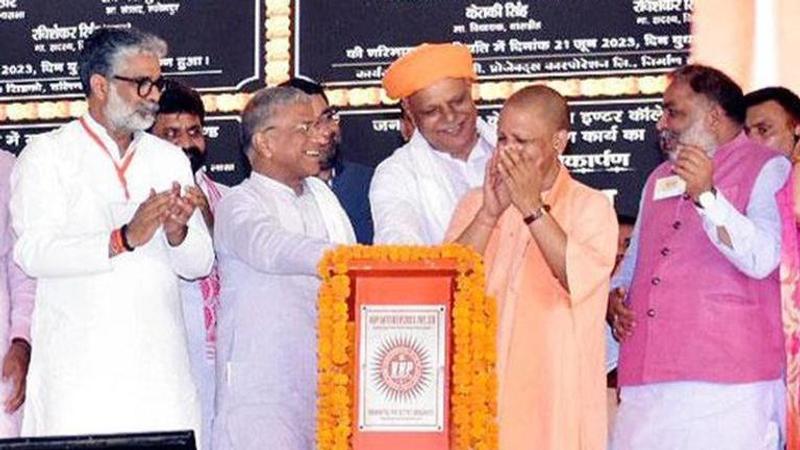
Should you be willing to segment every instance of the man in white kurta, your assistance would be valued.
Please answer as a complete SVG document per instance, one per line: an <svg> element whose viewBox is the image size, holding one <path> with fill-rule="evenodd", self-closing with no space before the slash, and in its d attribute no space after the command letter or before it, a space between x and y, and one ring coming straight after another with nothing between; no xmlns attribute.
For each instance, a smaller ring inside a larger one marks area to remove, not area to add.
<svg viewBox="0 0 800 450"><path fill-rule="evenodd" d="M318 129L309 96L294 88L276 87L258 92L243 111L242 126L245 148L253 169L250 178L231 190L218 205L215 217L215 246L223 280L217 342L217 408L214 426L214 449L259 449L305 450L314 448L317 374L316 370L318 263L324 252L337 244L354 244L355 237L347 215L330 189L314 175L320 171L319 157L328 137Z"/></svg>
<svg viewBox="0 0 800 450"><path fill-rule="evenodd" d="M471 83L476 77L471 56L467 47L450 44L423 44L393 63L387 71L383 83L389 97L400 100L416 129L409 142L397 150L377 167L371 183L369 195L375 231L374 240L375 244L413 244L432 245L441 243L459 199L468 191L483 184L485 169L496 143L496 130L477 116L477 111L471 96Z"/></svg>
<svg viewBox="0 0 800 450"><path fill-rule="evenodd" d="M36 436L136 432L200 428L199 399L191 376L177 277L196 278L208 274L213 261L212 242L200 215L180 192L193 182L189 164L180 149L142 131L152 124L161 87L159 61L167 49L162 40L140 31L101 29L87 39L81 59L90 112L54 131L34 138L22 152L12 176L11 216L18 239L13 255L23 270L38 280L31 336L35 346L30 366L22 434Z"/></svg>
<svg viewBox="0 0 800 450"><path fill-rule="evenodd" d="M212 180L206 172L206 142L203 130L205 111L201 97L197 91L173 81L166 87L159 101L159 112L151 130L153 134L180 147L190 160L196 186L187 187L187 196L202 214L208 229L213 231L215 206L229 188ZM189 355L194 379L199 391L202 408L204 447L210 448L215 396L215 378L216 318L218 310L220 283L218 270L216 264L210 274L200 279L180 281L180 287L184 318L187 331Z"/></svg>

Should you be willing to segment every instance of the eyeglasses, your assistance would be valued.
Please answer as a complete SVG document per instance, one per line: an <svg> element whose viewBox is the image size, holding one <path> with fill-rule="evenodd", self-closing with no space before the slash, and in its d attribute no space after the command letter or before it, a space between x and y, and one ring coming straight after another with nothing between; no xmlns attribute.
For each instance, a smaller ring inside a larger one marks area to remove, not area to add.
<svg viewBox="0 0 800 450"><path fill-rule="evenodd" d="M279 129L284 129L288 130L292 132L297 132L307 136L318 128L317 123L319 120L313 123L309 122L304 122L291 126L282 127L280 126L269 126L260 131L264 132Z"/></svg>
<svg viewBox="0 0 800 450"><path fill-rule="evenodd" d="M325 109L320 115L314 124L314 127L321 128L330 126L339 123L340 119L340 108L332 106Z"/></svg>
<svg viewBox="0 0 800 450"><path fill-rule="evenodd" d="M160 92L162 92L166 86L168 80L161 76L154 80L148 77L140 77L132 78L118 75L114 75L113 78L122 81L132 83L137 85L137 94L142 98L148 97L154 87Z"/></svg>

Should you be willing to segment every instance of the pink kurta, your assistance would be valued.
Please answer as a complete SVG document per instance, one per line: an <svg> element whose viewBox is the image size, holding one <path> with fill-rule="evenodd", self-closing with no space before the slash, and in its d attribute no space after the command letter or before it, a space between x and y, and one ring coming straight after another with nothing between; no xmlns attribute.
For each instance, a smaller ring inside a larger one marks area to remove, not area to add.
<svg viewBox="0 0 800 450"><path fill-rule="evenodd" d="M780 270L781 274L782 319L785 338L786 360L786 387L787 407L786 416L787 450L800 450L800 291L797 287L800 282L800 253L798 219L795 212L795 204L799 201L794 180L798 175L796 167L792 172L785 186L777 195L778 206L781 212L782 230L782 246Z"/></svg>
<svg viewBox="0 0 800 450"><path fill-rule="evenodd" d="M8 205L10 193L9 178L15 159L11 153L4 151L0 151L0 288L0 346L0 368L12 338L22 338L30 342L30 322L34 303L35 287L35 282L26 276L14 262L11 256L13 237L8 210ZM19 437L21 412L22 408L12 415L5 413L2 403L7 399L0 395L0 438Z"/></svg>
<svg viewBox="0 0 800 450"><path fill-rule="evenodd" d="M498 353L500 448L504 450L530 449L583 450L606 449L606 398L604 352L604 324L610 275L615 261L618 227L613 207L604 195L573 180L562 166L553 188L543 196L551 215L567 235L566 263L569 293L562 287L550 270L518 211L512 206L502 215L491 237L485 253L488 292L498 300ZM455 214L448 233L450 240L460 235L482 204L482 193L475 189L463 199Z"/></svg>

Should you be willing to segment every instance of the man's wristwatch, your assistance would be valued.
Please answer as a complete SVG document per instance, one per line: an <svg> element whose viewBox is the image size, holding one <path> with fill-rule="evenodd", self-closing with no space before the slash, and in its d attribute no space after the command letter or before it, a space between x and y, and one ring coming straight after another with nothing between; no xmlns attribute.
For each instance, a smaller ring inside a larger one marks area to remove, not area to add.
<svg viewBox="0 0 800 450"><path fill-rule="evenodd" d="M544 204L543 204L535 210L529 215L523 218L523 222L527 225L529 225L542 217L545 213L549 211L549 206Z"/></svg>
<svg viewBox="0 0 800 450"><path fill-rule="evenodd" d="M702 193L698 196L697 201L694 202L697 207L706 210L716 201L717 192L713 185L710 189Z"/></svg>

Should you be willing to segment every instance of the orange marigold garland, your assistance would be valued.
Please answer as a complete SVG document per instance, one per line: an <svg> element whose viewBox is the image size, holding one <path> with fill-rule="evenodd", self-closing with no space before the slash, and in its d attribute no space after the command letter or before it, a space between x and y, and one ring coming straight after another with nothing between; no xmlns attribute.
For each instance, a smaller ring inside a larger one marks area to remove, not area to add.
<svg viewBox="0 0 800 450"><path fill-rule="evenodd" d="M435 247L388 246L346 246L327 252L320 263L319 270L322 280L319 296L317 445L319 449L349 450L353 424L353 386L355 327L348 314L348 299L351 293L348 273L350 260L409 262L436 259L455 259L458 271L452 313L453 345L451 403L452 449L498 449L497 405L496 352L495 341L497 322L497 314L495 301L485 295L484 267L479 255L463 246L451 244Z"/></svg>

